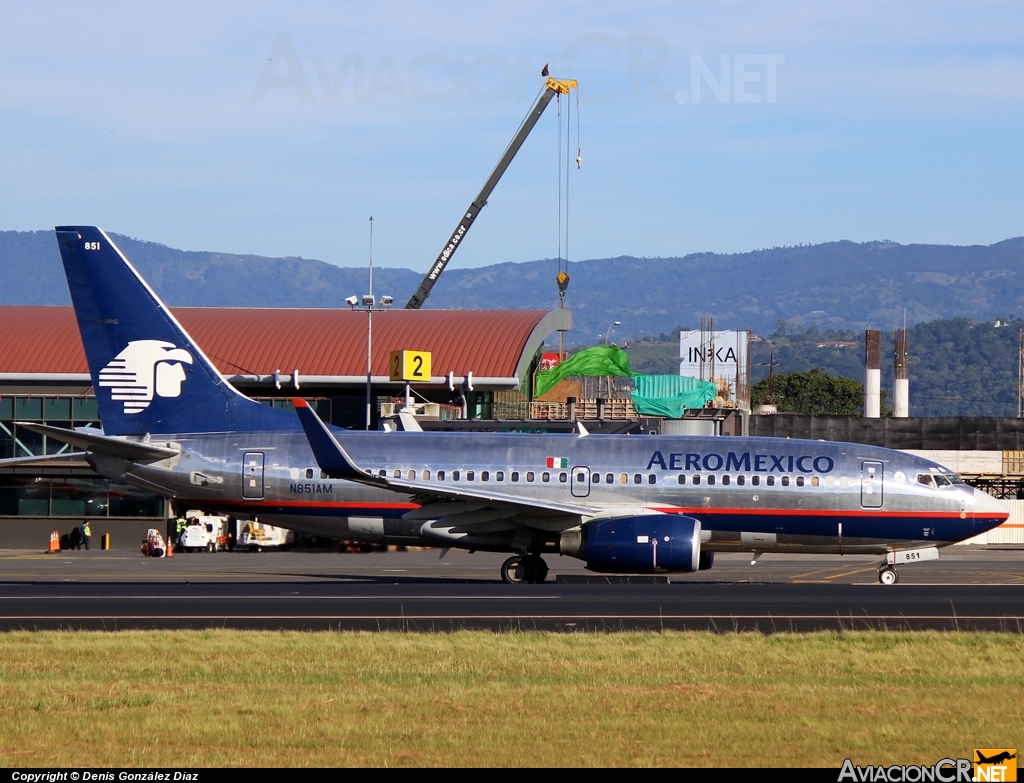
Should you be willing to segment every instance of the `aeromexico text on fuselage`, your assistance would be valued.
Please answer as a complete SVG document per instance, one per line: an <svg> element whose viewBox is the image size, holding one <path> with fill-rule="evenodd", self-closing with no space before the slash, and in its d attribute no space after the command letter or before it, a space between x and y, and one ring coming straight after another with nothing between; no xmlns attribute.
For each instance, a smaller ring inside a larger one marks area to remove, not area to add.
<svg viewBox="0 0 1024 783"><path fill-rule="evenodd" d="M688 471L692 470L713 472L721 470L741 472L818 473L824 474L832 472L836 466L833 458L825 455L804 454L800 455L729 451L725 453L664 452L656 449L649 459L645 469L650 470L656 467L662 470L677 471Z"/></svg>

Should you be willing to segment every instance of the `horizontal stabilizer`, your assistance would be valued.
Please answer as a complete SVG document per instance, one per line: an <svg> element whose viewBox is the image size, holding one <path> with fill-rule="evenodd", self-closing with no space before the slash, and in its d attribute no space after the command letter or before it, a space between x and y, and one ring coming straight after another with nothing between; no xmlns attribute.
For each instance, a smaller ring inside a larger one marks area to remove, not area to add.
<svg viewBox="0 0 1024 783"><path fill-rule="evenodd" d="M85 455L80 452L66 452L58 454L34 455L4 459L0 459L0 469L26 467L45 467L57 464L65 464L69 462L85 462Z"/></svg>
<svg viewBox="0 0 1024 783"><path fill-rule="evenodd" d="M142 443L80 430L75 430L34 423L17 422L18 426L61 441L89 452L114 456L134 461L153 461L165 459L178 455L181 450L148 443Z"/></svg>

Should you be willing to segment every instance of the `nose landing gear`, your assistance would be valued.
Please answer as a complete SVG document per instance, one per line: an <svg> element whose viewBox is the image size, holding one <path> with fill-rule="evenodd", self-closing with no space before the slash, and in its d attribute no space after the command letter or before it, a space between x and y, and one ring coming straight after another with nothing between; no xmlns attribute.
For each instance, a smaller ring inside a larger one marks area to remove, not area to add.
<svg viewBox="0 0 1024 783"><path fill-rule="evenodd" d="M886 585L896 584L899 580L898 572L894 569L888 566L885 567L880 569L878 577L881 584Z"/></svg>
<svg viewBox="0 0 1024 783"><path fill-rule="evenodd" d="M548 568L543 558L537 555L528 555L523 557L515 556L508 558L501 567L501 577L504 582L510 584L517 584L521 583L536 584L544 582L548 574Z"/></svg>

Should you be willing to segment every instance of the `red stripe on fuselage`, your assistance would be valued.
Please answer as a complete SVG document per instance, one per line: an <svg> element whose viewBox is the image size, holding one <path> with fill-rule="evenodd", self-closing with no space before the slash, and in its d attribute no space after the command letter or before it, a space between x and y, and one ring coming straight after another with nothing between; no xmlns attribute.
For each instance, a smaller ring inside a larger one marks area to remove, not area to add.
<svg viewBox="0 0 1024 783"><path fill-rule="evenodd" d="M799 509L696 507L692 508L676 507L662 507L650 506L650 510L671 514L703 515L716 514L737 514L773 516L812 516L857 517L945 518L961 518L959 511L890 511L882 509L876 510ZM1000 519L1007 520L1009 513L1001 514L984 514L982 518ZM975 512L970 513L977 516Z"/></svg>

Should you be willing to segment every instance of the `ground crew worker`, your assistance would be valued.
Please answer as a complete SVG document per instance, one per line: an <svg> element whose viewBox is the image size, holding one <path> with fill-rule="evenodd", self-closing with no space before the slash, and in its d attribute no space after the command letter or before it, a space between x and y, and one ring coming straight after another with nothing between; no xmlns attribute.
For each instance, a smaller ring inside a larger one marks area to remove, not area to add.
<svg viewBox="0 0 1024 783"><path fill-rule="evenodd" d="M83 524L81 529L83 540L84 546L87 551L90 549L91 535L91 530L89 521L85 520Z"/></svg>
<svg viewBox="0 0 1024 783"><path fill-rule="evenodd" d="M180 539L187 526L187 522L183 514L179 514L176 520L176 534L175 539L176 543L180 543Z"/></svg>

